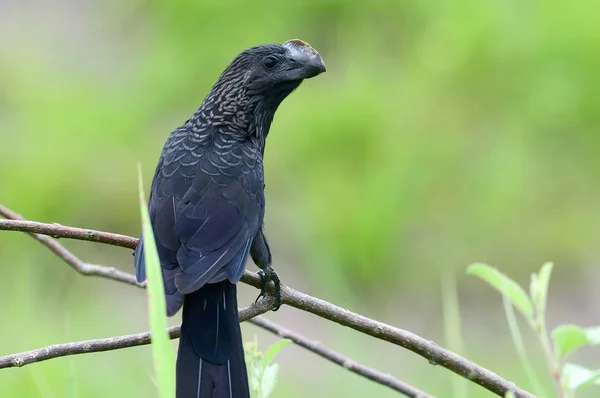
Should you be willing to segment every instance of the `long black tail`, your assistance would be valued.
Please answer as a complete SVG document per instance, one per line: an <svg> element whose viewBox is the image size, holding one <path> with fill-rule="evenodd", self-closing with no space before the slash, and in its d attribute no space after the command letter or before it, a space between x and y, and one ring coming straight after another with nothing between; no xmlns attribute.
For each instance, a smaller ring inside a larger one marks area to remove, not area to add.
<svg viewBox="0 0 600 398"><path fill-rule="evenodd" d="M236 285L226 281L206 285L194 293L185 296L183 308L183 320L177 360L176 379L176 398L250 398L247 371L244 359L243 344L238 314Z"/></svg>

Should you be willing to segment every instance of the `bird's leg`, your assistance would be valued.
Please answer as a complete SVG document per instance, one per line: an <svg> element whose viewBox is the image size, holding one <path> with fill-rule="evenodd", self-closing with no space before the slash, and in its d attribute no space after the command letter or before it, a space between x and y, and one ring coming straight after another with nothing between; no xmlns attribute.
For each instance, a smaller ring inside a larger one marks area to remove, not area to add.
<svg viewBox="0 0 600 398"><path fill-rule="evenodd" d="M257 272L261 279L261 292L255 301L255 304L262 297L266 296L267 287L270 281L273 281L275 287L274 290L275 306L272 311L277 311L281 305L281 283L279 277L274 268L269 265L265 270L261 269Z"/></svg>
<svg viewBox="0 0 600 398"><path fill-rule="evenodd" d="M281 305L281 285L280 280L276 272L271 265L271 252L262 228L261 228L253 240L250 252L252 258L255 263L260 269L258 273L261 278L261 292L256 301L265 296L267 291L267 287L270 281L273 281L275 288L274 292L275 298L275 306L273 311L277 311Z"/></svg>

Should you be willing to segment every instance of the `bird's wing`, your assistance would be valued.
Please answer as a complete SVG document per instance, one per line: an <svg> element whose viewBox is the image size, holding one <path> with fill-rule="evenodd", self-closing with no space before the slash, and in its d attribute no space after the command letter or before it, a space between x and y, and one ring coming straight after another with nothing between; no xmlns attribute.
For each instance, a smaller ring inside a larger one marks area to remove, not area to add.
<svg viewBox="0 0 600 398"><path fill-rule="evenodd" d="M213 151L200 151L185 139L171 150L167 147L163 154L153 183L150 207L151 217L165 281L165 291L167 295L179 292L186 294L193 292L208 282L217 282L227 278L236 283L241 276L254 237L260 227L264 201L261 175L236 156L224 157Z"/></svg>

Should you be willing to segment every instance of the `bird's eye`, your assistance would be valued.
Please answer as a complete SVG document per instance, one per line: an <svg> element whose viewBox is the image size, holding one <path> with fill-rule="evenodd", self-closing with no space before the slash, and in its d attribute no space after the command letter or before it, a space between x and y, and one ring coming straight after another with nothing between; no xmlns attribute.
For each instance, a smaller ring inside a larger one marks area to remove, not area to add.
<svg viewBox="0 0 600 398"><path fill-rule="evenodd" d="M270 56L266 58L264 62L264 66L268 69L272 69L273 68L277 65L278 61L277 58L273 57L274 56Z"/></svg>

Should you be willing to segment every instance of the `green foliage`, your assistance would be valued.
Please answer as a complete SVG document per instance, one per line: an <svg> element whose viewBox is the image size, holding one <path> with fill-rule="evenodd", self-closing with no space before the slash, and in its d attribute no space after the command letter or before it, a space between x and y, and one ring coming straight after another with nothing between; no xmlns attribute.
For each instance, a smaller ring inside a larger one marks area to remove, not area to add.
<svg viewBox="0 0 600 398"><path fill-rule="evenodd" d="M534 314L534 310L530 299L522 288L518 284L496 269L483 264L473 264L467 269L467 273L469 274L478 276L507 297L517 309L519 309L525 317L532 317Z"/></svg>
<svg viewBox="0 0 600 398"><path fill-rule="evenodd" d="M166 330L167 326L166 317L166 306L162 276L160 264L148 213L143 187L141 165L138 165L138 184L142 225L145 262L147 281L148 308L152 338L152 350L158 390L161 398L175 397L175 362L169 336Z"/></svg>
<svg viewBox="0 0 600 398"><path fill-rule="evenodd" d="M527 376L537 395L541 397L546 397L548 395L539 379L535 370L527 354L527 350L521 334L513 306L510 300L506 294L502 295L503 306L505 313L512 339L518 354L519 358Z"/></svg>
<svg viewBox="0 0 600 398"><path fill-rule="evenodd" d="M564 357L572 351L584 345L589 343L585 330L576 325L561 325L553 330L552 335L556 352L558 358Z"/></svg>
<svg viewBox="0 0 600 398"><path fill-rule="evenodd" d="M563 377L562 381L567 388L573 391L578 389L587 385L593 384L600 385L600 369L593 371L583 367L575 364L567 363L563 369Z"/></svg>
<svg viewBox="0 0 600 398"><path fill-rule="evenodd" d="M533 273L531 277L529 298L517 283L491 266L484 264L473 264L466 270L469 274L478 276L495 288L502 294L505 305L506 315L514 342L525 370L537 391L541 391L540 383L534 373L522 340L512 306L519 308L525 319L535 332L548 361L548 369L556 384L557 390L561 390L570 395L584 386L592 384L600 384L600 370L593 371L582 366L565 362L566 357L575 350L586 345L600 345L600 327L585 328L575 325L567 324L556 327L552 332L553 344L550 344L545 322L547 295L553 263L545 263L538 274ZM534 304L532 308L522 309L525 301Z"/></svg>
<svg viewBox="0 0 600 398"><path fill-rule="evenodd" d="M545 263L538 274L534 273L531 275L530 286L530 296L536 309L536 322L539 323L544 321L539 317L546 313L545 312L546 308L547 294L549 286L549 282L553 267L553 263Z"/></svg>
<svg viewBox="0 0 600 398"><path fill-rule="evenodd" d="M279 365L275 363L271 363L276 354L279 352L292 341L285 339L279 340L271 345L264 354L259 351L256 336L254 342L247 342L244 347L249 379L251 394L253 398L269 398L276 386L279 369Z"/></svg>

